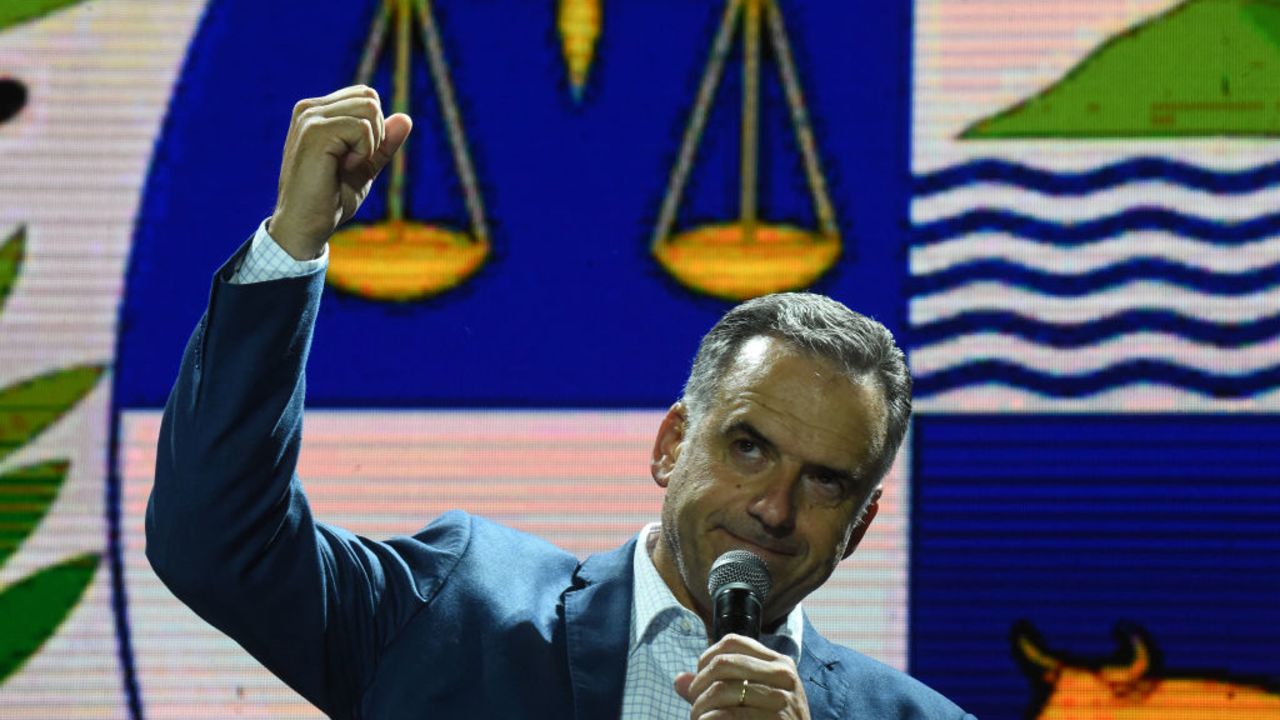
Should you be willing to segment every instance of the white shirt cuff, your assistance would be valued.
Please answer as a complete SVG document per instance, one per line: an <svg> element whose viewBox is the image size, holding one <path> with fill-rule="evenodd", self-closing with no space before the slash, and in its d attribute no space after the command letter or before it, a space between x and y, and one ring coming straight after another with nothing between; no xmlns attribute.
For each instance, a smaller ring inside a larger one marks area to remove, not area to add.
<svg viewBox="0 0 1280 720"><path fill-rule="evenodd" d="M260 223L249 248L229 282L233 284L248 284L301 276L324 271L328 265L329 248L326 242L320 257L304 261L296 260L280 247L267 231L268 217Z"/></svg>

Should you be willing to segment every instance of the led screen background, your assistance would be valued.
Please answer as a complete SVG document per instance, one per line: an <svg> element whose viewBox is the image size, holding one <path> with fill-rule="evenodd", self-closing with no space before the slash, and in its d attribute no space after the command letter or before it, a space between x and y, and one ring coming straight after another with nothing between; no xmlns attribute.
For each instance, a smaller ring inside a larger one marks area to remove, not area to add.
<svg viewBox="0 0 1280 720"><path fill-rule="evenodd" d="M1280 490L1276 490L1277 285L1275 104L1280 97L1280 55L1271 56L1269 1L1036 3L922 0L913 6L778 2L790 58L764 33L755 197L761 225L797 228L836 251L807 286L884 320L902 340L918 382L916 422L888 484L886 506L862 548L805 607L828 636L917 675L982 718L1035 716L1060 702L1016 638L1029 636L1070 668L1129 664L1135 637L1155 653L1148 675L1193 683L1194 705L1220 708L1223 680L1244 694L1276 679ZM705 108L697 100L725 2L519 3L432 2L441 57L414 40L405 82L416 124L405 175L406 218L475 236L478 198L489 247L477 269L454 288L405 302L328 287L312 352L302 475L318 516L374 538L415 531L445 508L462 507L544 536L581 556L618 545L655 517L662 498L645 469L661 411L676 398L699 337L730 304L715 288L746 282L730 258L700 286L659 258L680 233L742 222L743 44L739 30ZM14 449L0 459L16 541L0 568L0 593L27 588L57 566L85 589L57 596L67 612L0 686L4 717L307 717L318 713L171 597L145 564L142 525L161 411L183 346L206 301L211 275L271 210L281 144L293 101L354 82L380 3L89 0L0 29L0 77L26 89L21 108L0 126L0 233L18 248L0 321L0 400ZM48 428L25 437L13 419L33 396L53 411ZM356 223L376 226L394 211L382 181ZM375 65L370 81L389 99L398 79L390 57ZM560 30L557 13L595 9L600 23ZM453 97L442 96L430 70L443 57ZM681 192L674 191L690 136L695 140ZM592 47L580 88L569 74ZM675 194L670 233L655 245ZM1214 50L1188 27L1210 28ZM764 280L792 271L774 262Z"/></svg>

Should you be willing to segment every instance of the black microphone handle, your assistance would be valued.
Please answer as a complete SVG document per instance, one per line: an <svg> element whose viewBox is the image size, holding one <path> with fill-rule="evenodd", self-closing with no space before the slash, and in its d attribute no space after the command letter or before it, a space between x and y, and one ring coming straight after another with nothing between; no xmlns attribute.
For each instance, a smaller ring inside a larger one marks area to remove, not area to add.
<svg viewBox="0 0 1280 720"><path fill-rule="evenodd" d="M727 584L718 589L712 599L712 643L717 642L727 634L738 634L754 639L759 639L762 620L762 608L760 600L754 590L747 583L736 582Z"/></svg>

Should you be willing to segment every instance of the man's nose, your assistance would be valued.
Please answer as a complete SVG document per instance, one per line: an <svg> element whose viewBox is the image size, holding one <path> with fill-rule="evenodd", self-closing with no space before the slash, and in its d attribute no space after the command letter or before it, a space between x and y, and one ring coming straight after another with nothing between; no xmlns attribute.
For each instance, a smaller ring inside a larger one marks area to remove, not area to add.
<svg viewBox="0 0 1280 720"><path fill-rule="evenodd" d="M756 519L769 534L778 537L787 535L794 531L795 525L796 500L795 496L799 476L798 472L781 472L765 481L747 507L749 514Z"/></svg>

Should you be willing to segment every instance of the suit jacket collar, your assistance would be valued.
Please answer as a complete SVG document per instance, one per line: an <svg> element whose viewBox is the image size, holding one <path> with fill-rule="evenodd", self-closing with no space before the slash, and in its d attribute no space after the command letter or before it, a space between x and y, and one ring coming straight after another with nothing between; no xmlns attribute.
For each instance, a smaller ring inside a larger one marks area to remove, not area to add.
<svg viewBox="0 0 1280 720"><path fill-rule="evenodd" d="M624 690L629 642L629 621L619 620L630 618L634 584L633 563L636 539L632 539L616 550L590 556L580 564L564 597L567 653L572 684L575 716L581 720L615 717L619 714ZM806 615L802 652L798 671L805 686L813 718L839 718L841 709L839 701L845 695L841 673L836 670L840 661L835 646L819 634Z"/></svg>

